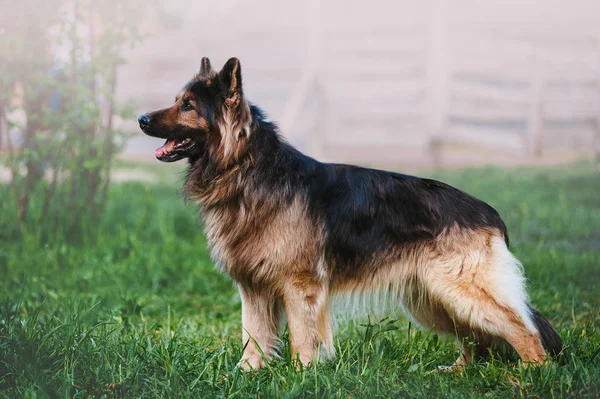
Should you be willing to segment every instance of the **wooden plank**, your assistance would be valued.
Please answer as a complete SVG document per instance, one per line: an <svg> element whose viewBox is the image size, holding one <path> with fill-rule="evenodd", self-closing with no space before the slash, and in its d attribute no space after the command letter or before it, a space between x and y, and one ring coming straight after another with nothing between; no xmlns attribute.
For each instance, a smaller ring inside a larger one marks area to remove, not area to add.
<svg viewBox="0 0 600 399"><path fill-rule="evenodd" d="M596 104L600 101L600 89L595 83L591 84L559 84L561 85L547 83L545 93L551 99L555 99L578 103L585 103L592 102Z"/></svg>
<svg viewBox="0 0 600 399"><path fill-rule="evenodd" d="M525 64L519 65L515 65L508 62L495 61L487 59L463 59L458 62L453 54L450 65L452 76L458 79L464 80L515 83L526 83L529 79L529 66Z"/></svg>
<svg viewBox="0 0 600 399"><path fill-rule="evenodd" d="M422 147L426 146L430 139L427 134L425 125L421 124L404 124L406 125L386 126L382 127L376 126L360 126L350 130L337 126L333 126L322 139L325 143L334 144L340 147L354 147L358 146L365 147L373 146L384 147L408 147L406 146ZM340 140L340 134L343 130L343 140Z"/></svg>
<svg viewBox="0 0 600 399"><path fill-rule="evenodd" d="M383 108L371 103L362 107L358 106L349 107L329 106L328 110L331 114L331 120L339 124L350 125L370 125L375 126L396 125L399 123L412 123L416 121L420 123L426 118L426 110L422 107L415 106L411 107L405 107L399 106L395 108L391 107Z"/></svg>
<svg viewBox="0 0 600 399"><path fill-rule="evenodd" d="M489 76L505 81L528 81L533 49L531 45L525 42L516 40L509 40L487 37L483 37L480 32L462 32L453 36L450 48L450 67L454 75L479 77L481 79Z"/></svg>
<svg viewBox="0 0 600 399"><path fill-rule="evenodd" d="M332 40L350 40L359 39L364 36L378 37L384 39L399 38L424 34L423 23L426 20L420 19L412 21L405 21L400 25L397 20L395 23L386 23L382 21L362 21L358 23L354 23L344 20L338 21L334 24L328 24L323 27L323 33Z"/></svg>
<svg viewBox="0 0 600 399"><path fill-rule="evenodd" d="M486 148L497 148L512 151L522 151L526 148L523 131L508 131L501 129L496 129L485 127L462 125L457 125L449 126L447 133L439 138L445 142L463 142L475 146L480 146Z"/></svg>
<svg viewBox="0 0 600 399"><path fill-rule="evenodd" d="M427 9L417 2L411 1L409 6L400 6L395 2L386 4L387 6L374 7L373 5L363 1L363 4L349 4L344 0L344 6L332 7L329 1L322 3L325 9L330 7L333 8L324 12L323 20L330 21L324 28L325 34L357 35L368 33L375 33L383 36L388 35L408 34L408 33L421 30L427 18ZM390 12L390 5L395 5L398 12Z"/></svg>
<svg viewBox="0 0 600 399"><path fill-rule="evenodd" d="M586 71L582 70L565 70L567 71L553 72L548 72L547 85L557 87L582 86L593 87L599 78L598 76L599 72L590 70Z"/></svg>
<svg viewBox="0 0 600 399"><path fill-rule="evenodd" d="M527 62L533 55L533 46L526 40L495 37L488 35L481 31L459 30L453 33L452 40L449 48L451 52L460 58L474 58L500 60L510 60L515 64L522 64Z"/></svg>
<svg viewBox="0 0 600 399"><path fill-rule="evenodd" d="M529 156L536 158L541 157L543 149L543 136L545 113L545 103L543 98L545 86L545 77L540 58L535 60L532 64L531 69L530 101L530 105L529 109L530 113L527 123L528 129L528 144Z"/></svg>
<svg viewBox="0 0 600 399"><path fill-rule="evenodd" d="M295 82L301 74L301 70L297 68L291 69L263 68L254 68L250 70L244 70L244 85L249 84L254 86L261 85L274 87Z"/></svg>
<svg viewBox="0 0 600 399"><path fill-rule="evenodd" d="M331 38L325 40L324 46L327 50L329 57L339 54L347 54L356 57L366 54L383 54L391 58L392 56L413 57L424 53L424 36L412 35L408 37L404 36L402 38L390 37L378 37L371 35L367 35L356 38L343 37L339 40L335 40Z"/></svg>
<svg viewBox="0 0 600 399"><path fill-rule="evenodd" d="M513 104L521 106L528 104L528 100L526 97L526 87L513 86L507 87L496 85L472 82L460 82L456 80L452 80L449 89L452 101L467 99L475 101L484 101Z"/></svg>
<svg viewBox="0 0 600 399"><path fill-rule="evenodd" d="M545 126L544 139L544 148L559 148L564 149L569 148L582 150L593 149L594 141L594 125L589 121L586 123L553 123L547 122Z"/></svg>
<svg viewBox="0 0 600 399"><path fill-rule="evenodd" d="M329 58L323 62L322 69L322 73L329 79L352 79L359 78L362 80L387 80L391 78L404 79L424 74L424 60L414 59L399 60L397 59L390 59L384 60L372 58L363 58L353 59L338 57L334 58Z"/></svg>
<svg viewBox="0 0 600 399"><path fill-rule="evenodd" d="M600 113L598 105L592 104L589 105L581 104L576 105L571 103L546 102L545 108L546 119L558 121L572 121L593 120L599 117Z"/></svg>
<svg viewBox="0 0 600 399"><path fill-rule="evenodd" d="M526 121L528 114L528 109L524 107L511 107L504 104L487 103L475 101L452 101L449 106L448 111L448 117L471 121L478 123L484 123L495 124L510 121Z"/></svg>
<svg viewBox="0 0 600 399"><path fill-rule="evenodd" d="M357 81L351 84L337 84L326 79L322 82L325 93L325 97L330 101L334 101L342 99L366 101L367 100L373 100L383 102L390 100L396 101L400 98L419 98L424 95L425 89L422 82L409 80L409 81L393 83L384 82Z"/></svg>

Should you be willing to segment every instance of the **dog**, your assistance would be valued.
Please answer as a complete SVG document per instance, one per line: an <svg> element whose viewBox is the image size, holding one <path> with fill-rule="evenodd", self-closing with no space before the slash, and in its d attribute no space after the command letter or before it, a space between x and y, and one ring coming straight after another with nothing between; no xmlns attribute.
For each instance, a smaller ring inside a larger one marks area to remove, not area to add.
<svg viewBox="0 0 600 399"><path fill-rule="evenodd" d="M262 368L275 354L282 315L286 315L292 355L304 365L335 354L330 315L330 297L339 294L385 293L393 299L393 304L420 325L435 332L456 335L462 343L462 352L450 370L466 366L475 356L486 355L493 343L504 342L513 347L525 364L545 362L548 353L557 355L562 349L561 338L547 320L529 306L521 264L510 252L506 226L494 208L464 192L438 181L351 165L322 163L298 151L282 139L275 124L267 120L262 111L246 99L243 92L241 66L237 58L230 58L219 72L212 69L209 58L202 58L200 72L188 82L170 107L142 115L138 119L141 130L149 136L167 139L154 155L162 162L172 162L187 158L189 165L183 189L186 198L201 206L205 234L215 266L231 277L238 287L242 302L243 354L239 364L245 370Z"/></svg>

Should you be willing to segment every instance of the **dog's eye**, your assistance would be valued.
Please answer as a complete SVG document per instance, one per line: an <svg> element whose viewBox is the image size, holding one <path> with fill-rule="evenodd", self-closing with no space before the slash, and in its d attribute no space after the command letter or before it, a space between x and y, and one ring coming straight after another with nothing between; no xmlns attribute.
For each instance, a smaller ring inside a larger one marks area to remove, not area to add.
<svg viewBox="0 0 600 399"><path fill-rule="evenodd" d="M185 111L190 111L194 109L190 102L185 102L181 107L182 110Z"/></svg>

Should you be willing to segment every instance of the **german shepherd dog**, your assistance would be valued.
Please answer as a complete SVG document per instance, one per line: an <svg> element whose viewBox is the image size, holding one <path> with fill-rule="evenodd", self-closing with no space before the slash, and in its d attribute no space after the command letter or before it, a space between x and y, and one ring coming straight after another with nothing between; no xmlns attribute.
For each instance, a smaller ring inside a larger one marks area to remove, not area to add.
<svg viewBox="0 0 600 399"><path fill-rule="evenodd" d="M386 293L396 308L402 309L417 323L435 332L457 335L463 346L461 354L451 369L465 366L476 356L485 355L493 343L510 343L524 362L543 363L548 354L561 352L562 340L546 319L528 305L522 266L509 250L506 226L494 208L466 193L438 181L350 165L322 163L299 152L282 139L275 124L267 120L262 111L247 101L243 93L241 67L238 59L230 58L219 73L213 70L208 59L203 57L199 72L176 97L173 106L138 117L143 133L167 140L154 154L162 162L172 162L187 158L189 166L183 190L187 199L201 205L205 233L215 265L234 280L241 295L244 350L240 365L244 370L260 368L275 355L279 326L285 311L293 355L305 365L317 359L319 351L325 356L334 356L334 343L330 319L329 299L336 294Z"/></svg>

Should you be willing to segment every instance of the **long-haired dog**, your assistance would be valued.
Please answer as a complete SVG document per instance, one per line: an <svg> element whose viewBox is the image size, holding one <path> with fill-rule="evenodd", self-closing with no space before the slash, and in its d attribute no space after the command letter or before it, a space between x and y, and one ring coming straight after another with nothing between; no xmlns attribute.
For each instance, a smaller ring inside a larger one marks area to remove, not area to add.
<svg viewBox="0 0 600 399"><path fill-rule="evenodd" d="M213 70L208 59L203 57L200 71L177 96L172 106L139 117L140 127L147 135L167 139L155 154L160 161L171 162L188 157L189 167L184 187L185 196L201 206L205 231L215 265L235 281L241 294L244 351L240 364L245 369L262 367L274 354L283 311L287 317L292 352L305 365L315 360L319 348L327 355L334 355L329 305L332 294L384 292L417 323L436 332L456 335L463 342L463 351L453 366L462 367L497 341L509 343L525 362L543 363L548 354L561 352L562 340L546 319L528 305L524 276L519 262L509 251L506 227L497 212L489 205L459 190L438 181L349 165L321 163L297 151L280 137L276 126L265 118L261 110L247 101L243 94L241 67L237 58L231 58L219 73ZM476 340L475 352L471 351L467 339Z"/></svg>

